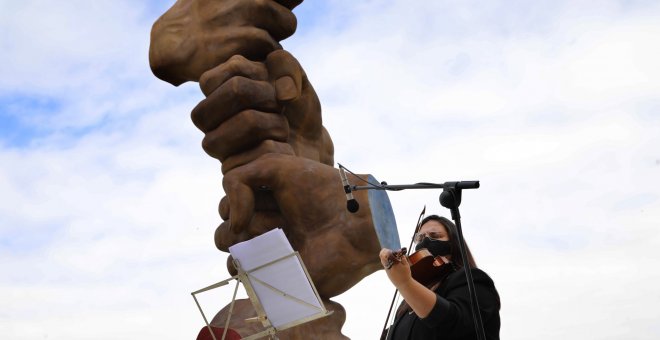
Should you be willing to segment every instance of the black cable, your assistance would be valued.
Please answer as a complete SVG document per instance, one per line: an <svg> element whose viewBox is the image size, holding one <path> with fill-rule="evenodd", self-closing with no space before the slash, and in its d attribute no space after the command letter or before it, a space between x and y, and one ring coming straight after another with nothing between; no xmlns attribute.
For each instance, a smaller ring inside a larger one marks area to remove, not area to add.
<svg viewBox="0 0 660 340"><path fill-rule="evenodd" d="M384 189L386 189L382 184L378 183L375 184L370 182L367 180L356 174L349 169L345 167L339 163L337 163L339 168L342 168L360 180L375 188Z"/></svg>

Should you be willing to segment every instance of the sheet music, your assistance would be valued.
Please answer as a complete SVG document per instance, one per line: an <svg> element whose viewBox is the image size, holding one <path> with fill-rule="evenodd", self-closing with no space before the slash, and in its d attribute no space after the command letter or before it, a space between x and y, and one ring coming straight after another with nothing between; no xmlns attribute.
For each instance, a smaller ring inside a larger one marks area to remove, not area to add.
<svg viewBox="0 0 660 340"><path fill-rule="evenodd" d="M294 251L284 233L281 229L275 229L249 240L230 246L229 250L234 259L238 260L244 271L249 272L249 276L252 276L281 291L290 297L285 296L269 287L251 278L250 282L272 325L277 327L324 312L323 308L313 289L297 256L292 256L252 272L251 270L265 264L294 253ZM302 300L308 304L295 300L295 298Z"/></svg>

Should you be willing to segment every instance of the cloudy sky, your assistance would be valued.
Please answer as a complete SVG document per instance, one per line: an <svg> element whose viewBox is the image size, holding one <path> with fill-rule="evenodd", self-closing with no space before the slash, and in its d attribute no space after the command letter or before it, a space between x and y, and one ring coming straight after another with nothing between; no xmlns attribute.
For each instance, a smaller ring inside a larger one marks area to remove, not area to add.
<svg viewBox="0 0 660 340"><path fill-rule="evenodd" d="M656 1L462 1L308 0L295 10L299 20L298 32L282 44L300 60L322 100L325 124L335 141L335 159L355 172L369 173L391 184L478 179L483 187L465 193L461 209L465 234L479 265L492 276L502 297L502 339L657 339L660 334L659 290L660 230L660 4ZM0 0L0 311L0 333L4 339L194 339L203 323L189 292L225 278L225 256L213 247L213 232L219 221L217 202L223 196L219 164L204 153L188 113L203 96L195 83L176 88L155 78L149 70L147 56L151 23L174 1L88 1ZM344 333L354 339L375 339L380 332L394 288L379 271L336 299L348 310ZM419 211L426 204L427 211L448 214L437 202L439 191L404 191L390 194L402 239L407 244ZM230 290L202 296L204 310L211 315L231 300Z"/></svg>

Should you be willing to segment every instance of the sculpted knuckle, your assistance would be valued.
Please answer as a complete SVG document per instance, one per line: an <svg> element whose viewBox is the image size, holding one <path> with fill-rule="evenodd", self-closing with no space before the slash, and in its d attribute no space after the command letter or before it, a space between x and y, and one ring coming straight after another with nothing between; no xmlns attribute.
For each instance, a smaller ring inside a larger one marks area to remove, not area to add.
<svg viewBox="0 0 660 340"><path fill-rule="evenodd" d="M202 141L202 147L204 151L212 157L218 159L222 161L225 157L225 153L221 143L218 142L215 137L211 136L205 136Z"/></svg>
<svg viewBox="0 0 660 340"><path fill-rule="evenodd" d="M243 85L243 80L241 80L245 78L239 77L233 77L228 80L226 84L228 88L231 95L237 96L242 91Z"/></svg>
<svg viewBox="0 0 660 340"><path fill-rule="evenodd" d="M196 127L204 132L206 129L206 122L207 118L206 113L208 109L208 100L204 98L191 112L191 119Z"/></svg>
<svg viewBox="0 0 660 340"><path fill-rule="evenodd" d="M260 9L267 8L269 8L269 2L272 0L253 0L253 2L254 6Z"/></svg>
<svg viewBox="0 0 660 340"><path fill-rule="evenodd" d="M240 64L246 61L247 61L247 59L241 55L237 55L239 54L235 55L234 55L229 58L228 63L233 64Z"/></svg>
<svg viewBox="0 0 660 340"><path fill-rule="evenodd" d="M289 132L288 121L282 116L278 116L280 115L274 117L276 123L273 129L275 133L278 138L286 140L287 139L289 135L290 130Z"/></svg>
<svg viewBox="0 0 660 340"><path fill-rule="evenodd" d="M224 175L222 181L222 185L225 190L227 194L228 200L230 200L229 196L229 192L236 187L237 181L237 176L234 175L234 172L228 172L228 173Z"/></svg>
<svg viewBox="0 0 660 340"><path fill-rule="evenodd" d="M248 129L247 133L258 138L258 139L267 140L271 139L279 141L286 141L289 133L288 124L286 120L283 116L270 113L265 113L253 110L247 110L241 113L243 122Z"/></svg>
<svg viewBox="0 0 660 340"><path fill-rule="evenodd" d="M210 72L205 72L200 76L199 83L201 89L205 90L209 88L210 74Z"/></svg>
<svg viewBox="0 0 660 340"><path fill-rule="evenodd" d="M226 72L230 74L238 74L242 71L243 65L248 61L243 56L239 55L234 55L226 62L224 66L225 66Z"/></svg>
<svg viewBox="0 0 660 340"><path fill-rule="evenodd" d="M248 128L248 133L252 133L255 127L258 126L259 122L259 118L257 116L257 111L253 110L245 110L241 112L238 115L244 126Z"/></svg>

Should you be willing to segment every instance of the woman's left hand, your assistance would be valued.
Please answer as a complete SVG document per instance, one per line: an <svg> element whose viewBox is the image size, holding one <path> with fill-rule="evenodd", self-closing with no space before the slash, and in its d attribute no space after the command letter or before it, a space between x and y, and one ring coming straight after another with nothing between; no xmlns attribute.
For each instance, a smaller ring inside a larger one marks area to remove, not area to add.
<svg viewBox="0 0 660 340"><path fill-rule="evenodd" d="M391 282L399 289L400 287L409 283L413 280L412 277L409 263L406 256L402 256L401 261L394 261L393 265L388 269L387 268L391 258L393 251L384 247L380 252L379 256L382 264L385 269L387 275Z"/></svg>

